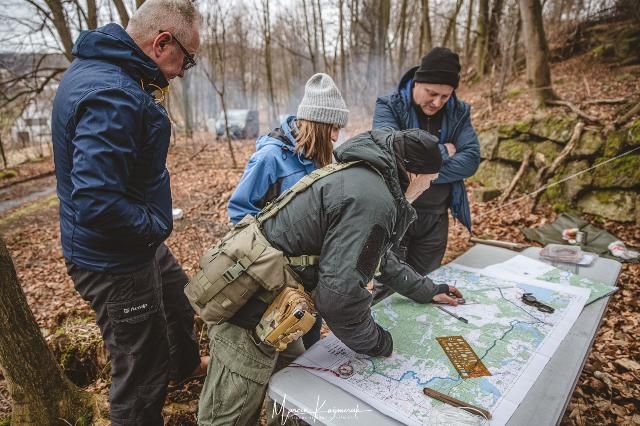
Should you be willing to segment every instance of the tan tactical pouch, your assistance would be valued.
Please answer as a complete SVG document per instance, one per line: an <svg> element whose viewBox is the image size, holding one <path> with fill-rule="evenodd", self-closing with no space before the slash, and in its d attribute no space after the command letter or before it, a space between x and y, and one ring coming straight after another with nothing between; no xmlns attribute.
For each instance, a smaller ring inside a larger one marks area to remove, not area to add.
<svg viewBox="0 0 640 426"><path fill-rule="evenodd" d="M200 260L200 269L185 287L185 293L192 306L204 321L218 324L231 318L250 298L255 297L267 304L273 302L283 288L302 288L299 279L289 265L309 266L317 263L319 256L309 256L305 255L289 257L272 246L261 233L262 224L275 215L299 193L307 189L313 182L336 171L350 166L358 162L332 164L317 170L304 177L261 211L255 218L247 214L223 239L206 251ZM312 309L311 299L307 297L306 313ZM305 326L308 321L309 314L301 319ZM297 305L292 305L294 311Z"/></svg>
<svg viewBox="0 0 640 426"><path fill-rule="evenodd" d="M254 217L248 215L217 244L205 252L200 261L200 269L185 287L185 293L194 308L204 321L218 323L228 320L260 289L266 290L260 292L260 298L267 303L271 302L279 290L286 286L297 287L299 282L282 252L272 247L262 234Z"/></svg>
<svg viewBox="0 0 640 426"><path fill-rule="evenodd" d="M286 349L287 345L301 337L309 331L316 321L316 312L312 301L310 297L300 285L300 288L284 288L264 313L260 321L256 327L256 334L261 341L272 346L278 351L282 351Z"/></svg>

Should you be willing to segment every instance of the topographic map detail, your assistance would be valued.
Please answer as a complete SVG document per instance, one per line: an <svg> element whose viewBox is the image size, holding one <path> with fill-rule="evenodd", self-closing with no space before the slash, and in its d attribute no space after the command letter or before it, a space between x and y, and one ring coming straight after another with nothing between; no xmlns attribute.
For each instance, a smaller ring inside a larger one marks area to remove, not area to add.
<svg viewBox="0 0 640 426"><path fill-rule="evenodd" d="M591 291L589 298L586 304L592 303L615 292L617 287L608 285L561 269L540 261L535 260L521 255L517 255L504 262L492 265L482 270L485 274L505 277L512 274L517 276L530 278L562 285L568 285L587 289Z"/></svg>
<svg viewBox="0 0 640 426"><path fill-rule="evenodd" d="M393 355L389 358L369 358L357 356L332 335L323 339L300 357L297 363L335 369L348 362L353 368L354 374L346 379L318 371L309 371L339 386L391 417L403 423L413 425L438 424L437 411L432 408L441 404L424 396L423 388L428 387L469 403L489 410L493 416L492 424L505 424L524 397L544 366L575 321L588 297L588 291L574 287L541 284L533 285L526 280L510 281L482 275L478 271L447 264L430 274L434 282L453 284L463 291L467 304L446 308L469 320L467 325L429 304L419 305L397 294L386 299L372 309L377 322L392 334L394 341ZM437 342L436 337L462 335L491 372L491 376L466 379L460 377ZM530 292L539 300L555 309L554 314L547 314L521 302L523 292Z"/></svg>

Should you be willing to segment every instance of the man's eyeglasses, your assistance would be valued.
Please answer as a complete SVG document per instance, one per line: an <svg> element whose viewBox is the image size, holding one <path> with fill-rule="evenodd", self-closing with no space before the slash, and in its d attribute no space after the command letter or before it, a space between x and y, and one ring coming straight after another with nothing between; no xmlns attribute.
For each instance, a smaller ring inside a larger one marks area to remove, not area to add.
<svg viewBox="0 0 640 426"><path fill-rule="evenodd" d="M192 54L190 54L173 34L169 32L173 39L184 54L182 69L186 71L187 70L194 67L196 64L195 56ZM159 33L167 32L169 31L159 30Z"/></svg>

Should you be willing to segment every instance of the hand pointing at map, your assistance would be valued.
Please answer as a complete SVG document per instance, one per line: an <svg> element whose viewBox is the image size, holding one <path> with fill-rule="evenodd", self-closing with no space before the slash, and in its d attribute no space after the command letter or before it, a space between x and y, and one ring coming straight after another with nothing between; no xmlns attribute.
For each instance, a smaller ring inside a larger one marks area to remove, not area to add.
<svg viewBox="0 0 640 426"><path fill-rule="evenodd" d="M437 295L433 297L433 302L437 303L441 303L448 304L454 306L458 305L457 299L461 299L463 298L462 294L456 287L449 285L449 289L448 293L442 293Z"/></svg>

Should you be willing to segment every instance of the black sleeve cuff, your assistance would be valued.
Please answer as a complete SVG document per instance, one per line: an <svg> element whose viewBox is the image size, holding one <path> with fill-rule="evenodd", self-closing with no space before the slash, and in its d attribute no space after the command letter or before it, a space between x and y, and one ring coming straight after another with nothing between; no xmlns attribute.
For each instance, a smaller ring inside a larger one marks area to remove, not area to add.
<svg viewBox="0 0 640 426"><path fill-rule="evenodd" d="M449 286L446 284L438 284L438 289L436 294L447 294L449 291Z"/></svg>
<svg viewBox="0 0 640 426"><path fill-rule="evenodd" d="M374 357L378 357L382 356L384 357L388 357L392 354L393 348L393 342L391 334L387 331L378 325L376 325L379 332L379 337L377 345L370 351L366 355Z"/></svg>

